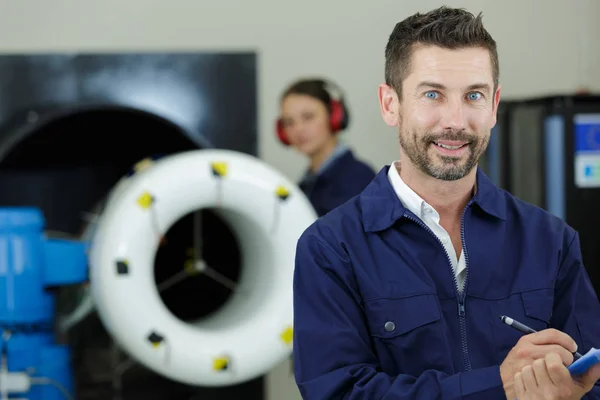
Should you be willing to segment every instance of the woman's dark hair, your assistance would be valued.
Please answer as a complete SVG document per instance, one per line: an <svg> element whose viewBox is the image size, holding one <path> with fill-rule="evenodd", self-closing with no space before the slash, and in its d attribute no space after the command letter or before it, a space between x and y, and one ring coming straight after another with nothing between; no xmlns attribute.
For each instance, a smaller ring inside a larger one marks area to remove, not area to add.
<svg viewBox="0 0 600 400"><path fill-rule="evenodd" d="M304 80L299 80L291 84L284 92L281 97L282 102L288 95L295 94L307 95L321 101L327 108L330 113L331 111L330 106L331 96L327 89L326 90L327 84L323 79L302 79Z"/></svg>

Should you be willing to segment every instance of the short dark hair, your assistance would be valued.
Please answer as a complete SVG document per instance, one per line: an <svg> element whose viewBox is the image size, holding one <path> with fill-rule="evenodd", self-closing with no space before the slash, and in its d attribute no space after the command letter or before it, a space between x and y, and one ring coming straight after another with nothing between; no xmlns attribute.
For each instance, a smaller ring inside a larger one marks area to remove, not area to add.
<svg viewBox="0 0 600 400"><path fill-rule="evenodd" d="M330 108L331 96L327 88L327 82L323 79L301 79L292 83L283 93L281 97L282 102L288 95L297 94L307 95L321 101L327 108L329 112L331 112Z"/></svg>
<svg viewBox="0 0 600 400"><path fill-rule="evenodd" d="M480 47L488 50L490 55L494 85L497 89L499 77L499 64L496 43L483 25L481 12L476 16L462 8L451 8L444 6L423 14L417 13L396 24L389 38L385 51L385 82L389 85L401 96L402 83L410 71L411 57L412 53L416 46L423 45L431 45L449 49L457 49L471 47Z"/></svg>

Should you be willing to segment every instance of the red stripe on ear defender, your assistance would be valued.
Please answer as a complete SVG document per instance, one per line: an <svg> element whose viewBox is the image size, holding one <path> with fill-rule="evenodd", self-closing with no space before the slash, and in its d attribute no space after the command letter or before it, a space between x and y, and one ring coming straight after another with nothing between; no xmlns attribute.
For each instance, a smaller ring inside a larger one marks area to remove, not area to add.
<svg viewBox="0 0 600 400"><path fill-rule="evenodd" d="M330 122L331 130L335 133L342 129L342 124L344 116L344 112L342 104L336 100L331 100L330 105L331 110L330 115Z"/></svg>

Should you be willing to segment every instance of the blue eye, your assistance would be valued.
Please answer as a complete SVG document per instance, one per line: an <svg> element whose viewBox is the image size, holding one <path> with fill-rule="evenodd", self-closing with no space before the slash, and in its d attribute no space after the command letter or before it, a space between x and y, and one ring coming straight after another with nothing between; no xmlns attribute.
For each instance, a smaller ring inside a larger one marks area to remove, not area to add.
<svg viewBox="0 0 600 400"><path fill-rule="evenodd" d="M481 93L477 92L473 92L468 95L469 99L470 100L475 101L479 99L481 95Z"/></svg>
<svg viewBox="0 0 600 400"><path fill-rule="evenodd" d="M428 98L433 99L437 98L437 93L433 91L428 91L430 92L426 92L426 94L425 94Z"/></svg>

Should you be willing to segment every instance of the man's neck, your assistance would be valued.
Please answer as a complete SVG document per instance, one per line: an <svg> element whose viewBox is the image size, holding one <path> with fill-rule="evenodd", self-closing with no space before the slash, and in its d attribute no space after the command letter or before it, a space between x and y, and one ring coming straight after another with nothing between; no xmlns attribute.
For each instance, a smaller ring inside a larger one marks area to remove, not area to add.
<svg viewBox="0 0 600 400"><path fill-rule="evenodd" d="M435 209L439 213L442 220L447 220L454 221L460 218L465 207L473 195L476 179L476 168L463 178L455 181L442 181L426 174L417 168L411 162L402 162L402 166L399 171L400 176L405 183L425 201Z"/></svg>

